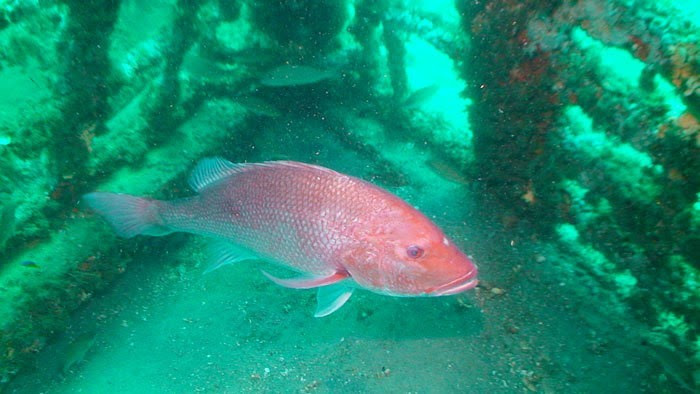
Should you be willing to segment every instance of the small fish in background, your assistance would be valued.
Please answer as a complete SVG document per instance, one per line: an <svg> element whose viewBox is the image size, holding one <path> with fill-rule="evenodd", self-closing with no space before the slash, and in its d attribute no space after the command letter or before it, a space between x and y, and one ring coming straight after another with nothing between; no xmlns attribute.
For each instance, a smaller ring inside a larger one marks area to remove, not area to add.
<svg viewBox="0 0 700 394"><path fill-rule="evenodd" d="M414 109L418 107L431 98L440 90L441 85L436 83L421 88L414 91L410 94L403 100L401 104L403 109L408 110Z"/></svg>
<svg viewBox="0 0 700 394"><path fill-rule="evenodd" d="M427 161L428 166L437 174L443 178L454 183L465 185L470 185L471 183L469 179L457 169L452 165L446 161L439 158L433 158Z"/></svg>
<svg viewBox="0 0 700 394"><path fill-rule="evenodd" d="M190 51L184 56L182 64L182 69L188 73L186 74L199 78L220 78L222 73L227 71L223 65L194 51Z"/></svg>
<svg viewBox="0 0 700 394"><path fill-rule="evenodd" d="M4 248L7 241L15 234L16 226L16 220L15 213L17 205L11 202L4 206L0 212L0 250Z"/></svg>
<svg viewBox="0 0 700 394"><path fill-rule="evenodd" d="M24 267L37 269L41 267L36 263L36 262L28 260L26 260L20 263Z"/></svg>
<svg viewBox="0 0 700 394"><path fill-rule="evenodd" d="M200 45L193 45L191 49L187 51L183 58L181 69L187 77L217 83L225 83L230 77L235 77L240 73L236 70L242 67L253 66L258 69L270 67L276 60L277 54L268 49L252 48L222 54L203 51Z"/></svg>
<svg viewBox="0 0 700 394"><path fill-rule="evenodd" d="M224 59L225 57L227 63L244 65L247 66L254 66L269 65L279 60L279 52L269 48L252 47L235 51L231 51L225 54Z"/></svg>
<svg viewBox="0 0 700 394"><path fill-rule="evenodd" d="M107 220L119 235L127 238L141 234L159 236L178 231L199 234L213 238L210 248L211 264L207 273L228 264L249 260L267 260L301 273L299 278L281 279L262 271L272 282L285 287L300 289L318 288L316 317L326 316L340 308L350 297L356 287L391 296L440 296L458 294L478 285L476 266L431 220L398 197L368 182L319 166L290 161L236 164L219 158L210 158L199 161L188 182L199 195L172 201L163 201L117 193L97 192L86 194L82 200Z"/></svg>
<svg viewBox="0 0 700 394"><path fill-rule="evenodd" d="M272 118L281 116L282 114L278 109L271 104L264 100L257 97L251 96L239 96L235 98L237 103L254 114L259 116L272 117Z"/></svg>
<svg viewBox="0 0 700 394"><path fill-rule="evenodd" d="M291 65L287 64L274 68L269 71L260 79L260 83L265 86L272 87L280 87L297 86L313 84L339 76L338 71L317 69L313 67L300 65Z"/></svg>
<svg viewBox="0 0 700 394"><path fill-rule="evenodd" d="M62 356L61 370L65 375L70 371L72 367L78 364L82 361L93 346L95 342L96 332L86 332L76 337L65 349Z"/></svg>

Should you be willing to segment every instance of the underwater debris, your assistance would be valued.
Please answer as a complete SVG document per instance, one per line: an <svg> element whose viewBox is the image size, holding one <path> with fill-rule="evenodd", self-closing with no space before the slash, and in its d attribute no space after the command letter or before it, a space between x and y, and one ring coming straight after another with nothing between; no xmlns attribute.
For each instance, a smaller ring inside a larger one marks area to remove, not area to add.
<svg viewBox="0 0 700 394"><path fill-rule="evenodd" d="M301 65L291 65L287 64L275 68L269 71L260 79L260 83L265 86L275 87L299 86L303 85L314 84L340 75L335 71L318 69L313 67Z"/></svg>
<svg viewBox="0 0 700 394"><path fill-rule="evenodd" d="M695 68L700 57L700 47L694 43L681 43L669 46L671 68L672 66L671 81L674 86L683 91L685 97L697 94L700 90L700 83L698 83L698 77Z"/></svg>
<svg viewBox="0 0 700 394"><path fill-rule="evenodd" d="M676 121L676 123L682 130L684 136L691 139L694 137L697 145L700 145L700 123L697 118L690 113L691 112L686 112L679 117Z"/></svg>
<svg viewBox="0 0 700 394"><path fill-rule="evenodd" d="M531 179L527 185L525 191L526 192L522 194L521 199L531 205L536 203L537 202L537 198L533 187L533 183Z"/></svg>

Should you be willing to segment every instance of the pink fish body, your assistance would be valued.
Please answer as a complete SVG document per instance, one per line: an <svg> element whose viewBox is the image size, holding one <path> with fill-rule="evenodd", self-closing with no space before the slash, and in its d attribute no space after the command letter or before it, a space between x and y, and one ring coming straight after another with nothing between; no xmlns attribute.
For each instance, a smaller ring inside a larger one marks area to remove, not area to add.
<svg viewBox="0 0 700 394"><path fill-rule="evenodd" d="M428 218L396 196L365 181L318 166L288 161L269 162L252 164L236 164L217 158L201 160L191 175L190 186L199 193L194 197L171 201L161 201L122 194L96 192L83 196L89 206L106 218L120 236L131 237L140 234L157 236L179 231L211 236L212 265L207 272L226 264L252 259L262 259L285 266L302 274L301 278L281 279L262 272L275 283L292 288L318 288L318 305L315 316L326 316L341 307L357 287L393 296L435 296L455 294L477 286L477 267Z"/></svg>

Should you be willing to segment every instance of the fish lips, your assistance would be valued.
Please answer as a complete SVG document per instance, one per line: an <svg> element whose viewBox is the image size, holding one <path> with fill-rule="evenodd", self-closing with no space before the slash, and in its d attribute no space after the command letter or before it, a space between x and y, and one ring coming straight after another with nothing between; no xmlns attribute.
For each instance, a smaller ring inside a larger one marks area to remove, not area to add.
<svg viewBox="0 0 700 394"><path fill-rule="evenodd" d="M466 274L436 288L429 292L430 295L435 296L444 296L457 294L473 288L477 286L479 282L477 278L477 270L476 267Z"/></svg>

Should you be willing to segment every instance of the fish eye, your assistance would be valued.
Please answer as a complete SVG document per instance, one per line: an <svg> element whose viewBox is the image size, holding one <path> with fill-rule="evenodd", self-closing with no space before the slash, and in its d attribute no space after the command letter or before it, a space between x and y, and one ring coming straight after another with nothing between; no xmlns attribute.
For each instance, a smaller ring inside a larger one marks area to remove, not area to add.
<svg viewBox="0 0 700 394"><path fill-rule="evenodd" d="M406 251L408 256L412 258L419 258L424 255L424 250L420 247L416 245L413 245L408 247Z"/></svg>

